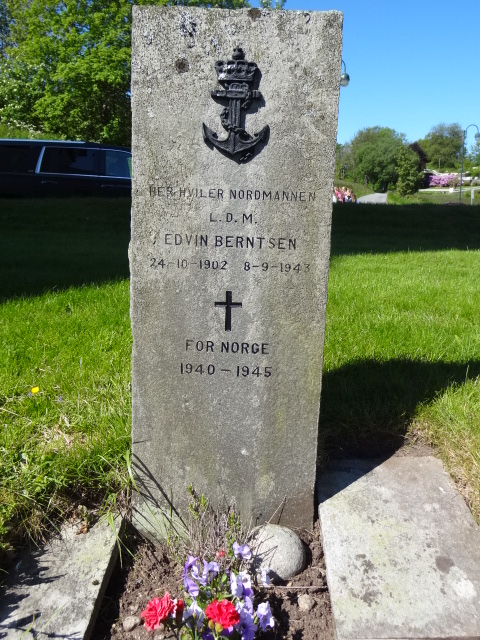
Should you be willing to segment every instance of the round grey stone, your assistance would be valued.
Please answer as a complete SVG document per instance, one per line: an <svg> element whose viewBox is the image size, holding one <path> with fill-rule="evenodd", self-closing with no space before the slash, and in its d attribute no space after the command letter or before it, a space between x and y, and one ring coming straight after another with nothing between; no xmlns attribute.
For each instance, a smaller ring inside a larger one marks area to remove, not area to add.
<svg viewBox="0 0 480 640"><path fill-rule="evenodd" d="M298 603L299 609L305 611L309 611L313 608L315 604L315 600L310 596L307 594L303 594L298 597Z"/></svg>
<svg viewBox="0 0 480 640"><path fill-rule="evenodd" d="M252 553L252 567L258 573L265 569L273 583L286 580L298 574L304 569L306 562L306 553L304 545L298 536L289 528L277 525L268 524L254 528L249 538L249 543Z"/></svg>
<svg viewBox="0 0 480 640"><path fill-rule="evenodd" d="M127 632L131 631L141 624L142 622L141 618L140 617L131 615L123 619L122 624L123 629Z"/></svg>

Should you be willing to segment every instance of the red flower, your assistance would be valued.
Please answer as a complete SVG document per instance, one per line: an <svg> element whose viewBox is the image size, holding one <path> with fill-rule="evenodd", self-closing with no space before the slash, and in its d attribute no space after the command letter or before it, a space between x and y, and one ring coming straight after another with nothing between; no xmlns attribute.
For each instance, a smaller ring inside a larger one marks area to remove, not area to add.
<svg viewBox="0 0 480 640"><path fill-rule="evenodd" d="M227 600L223 600L219 602L215 600L207 606L205 610L205 615L211 620L225 628L231 627L240 621L240 617L233 604L233 603Z"/></svg>
<svg viewBox="0 0 480 640"><path fill-rule="evenodd" d="M222 549L223 550L218 551L216 554L217 557L220 558L225 556L226 555L226 551Z"/></svg>
<svg viewBox="0 0 480 640"><path fill-rule="evenodd" d="M175 604L170 598L168 591L162 599L154 598L148 603L146 609L140 613L141 617L145 619L144 627L148 630L154 630L160 627L161 622L171 615L179 605L179 603Z"/></svg>
<svg viewBox="0 0 480 640"><path fill-rule="evenodd" d="M177 623L180 624L182 620L184 608L184 601L181 599L175 599L173 602L173 610L172 615Z"/></svg>

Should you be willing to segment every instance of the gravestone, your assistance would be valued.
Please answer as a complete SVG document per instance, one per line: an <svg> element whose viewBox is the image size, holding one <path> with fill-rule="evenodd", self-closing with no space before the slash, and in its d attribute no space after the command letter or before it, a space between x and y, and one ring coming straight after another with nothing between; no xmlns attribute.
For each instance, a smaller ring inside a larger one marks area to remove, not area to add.
<svg viewBox="0 0 480 640"><path fill-rule="evenodd" d="M234 500L244 523L255 525L269 520L286 525L307 526L313 523L318 428L328 272L342 37L342 13L138 7L134 8L132 57L133 177L131 277L133 440L132 462L137 486L135 511L138 527L151 532L161 528L162 515L184 517L188 507L188 484L218 507Z"/></svg>

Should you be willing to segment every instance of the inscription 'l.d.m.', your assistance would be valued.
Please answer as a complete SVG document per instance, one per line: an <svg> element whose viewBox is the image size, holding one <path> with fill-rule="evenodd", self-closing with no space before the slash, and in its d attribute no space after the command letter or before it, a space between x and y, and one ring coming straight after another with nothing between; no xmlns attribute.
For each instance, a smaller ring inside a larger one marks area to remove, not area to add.
<svg viewBox="0 0 480 640"><path fill-rule="evenodd" d="M269 125L265 126L260 132L252 135L246 131L243 123L244 119L242 112L249 108L253 100L257 100L262 97L260 92L251 88L256 79L258 68L255 62L249 62L245 60L245 52L239 47L235 47L231 61L217 61L215 65L219 83L223 85L225 90L211 90L211 98L228 99L228 106L224 108L220 117L222 125L228 133L228 137L224 140L219 140L218 135L203 123L203 133L205 141L211 144L231 157L237 156L240 162L245 162L251 159L255 147L261 142L267 140L269 133Z"/></svg>

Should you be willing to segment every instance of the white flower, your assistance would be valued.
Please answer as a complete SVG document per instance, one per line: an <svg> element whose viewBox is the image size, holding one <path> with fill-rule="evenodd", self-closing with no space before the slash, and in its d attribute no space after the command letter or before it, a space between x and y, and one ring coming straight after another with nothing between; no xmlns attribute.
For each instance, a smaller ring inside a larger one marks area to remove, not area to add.
<svg viewBox="0 0 480 640"><path fill-rule="evenodd" d="M260 577L261 579L262 585L266 587L271 585L270 584L271 580L269 575L270 569L268 568L262 568L261 571Z"/></svg>

